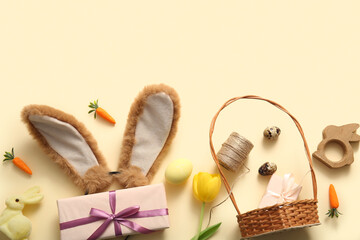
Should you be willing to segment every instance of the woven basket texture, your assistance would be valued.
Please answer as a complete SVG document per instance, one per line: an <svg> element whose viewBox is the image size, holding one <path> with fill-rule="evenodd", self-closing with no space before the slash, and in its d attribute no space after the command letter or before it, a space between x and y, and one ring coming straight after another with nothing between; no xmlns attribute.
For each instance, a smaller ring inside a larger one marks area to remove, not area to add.
<svg viewBox="0 0 360 240"><path fill-rule="evenodd" d="M210 127L209 135L210 139L210 148L212 156L218 169L224 184L237 213L238 224L241 232L242 238L249 238L282 231L318 225L320 224L318 215L317 198L317 185L310 152L304 133L300 124L294 116L279 104L271 100L252 95L246 95L248 96L237 97L230 99L222 105L213 118ZM237 204L229 183L224 173L221 168L220 163L217 157L212 140L216 120L221 111L229 105L241 99L249 99L265 101L273 105L287 114L294 122L303 140L305 151L311 172L313 192L314 199L299 200L275 205L263 208L259 208L245 213L241 213Z"/></svg>
<svg viewBox="0 0 360 240"><path fill-rule="evenodd" d="M281 231L292 228L300 228L320 224L318 214L317 205L317 201L313 199L308 199L306 200L301 200L257 209L238 215L237 216L239 227L243 238L248 238L266 234Z"/></svg>

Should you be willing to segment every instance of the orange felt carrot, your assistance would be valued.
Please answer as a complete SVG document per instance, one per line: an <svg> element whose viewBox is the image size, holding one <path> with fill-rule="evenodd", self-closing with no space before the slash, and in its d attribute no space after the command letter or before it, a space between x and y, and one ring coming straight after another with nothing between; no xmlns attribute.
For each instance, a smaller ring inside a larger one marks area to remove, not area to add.
<svg viewBox="0 0 360 240"><path fill-rule="evenodd" d="M95 119L98 114L100 116L109 122L113 124L117 123L116 122L113 117L112 117L102 108L98 106L98 100L97 100L93 102L90 102L89 107L92 109L87 113L91 114L90 113L94 112L94 117Z"/></svg>
<svg viewBox="0 0 360 240"><path fill-rule="evenodd" d="M2 161L12 161L15 166L16 166L23 171L31 175L32 175L32 172L30 168L26 165L24 161L22 161L19 157L15 157L14 152L14 148L12 148L12 152L5 152L4 157L6 158Z"/></svg>
<svg viewBox="0 0 360 240"><path fill-rule="evenodd" d="M337 195L334 187L333 184L330 184L329 189L329 194L330 206L331 208L326 215L329 217L333 218L334 216L338 217L341 213L336 209L339 207L339 203Z"/></svg>

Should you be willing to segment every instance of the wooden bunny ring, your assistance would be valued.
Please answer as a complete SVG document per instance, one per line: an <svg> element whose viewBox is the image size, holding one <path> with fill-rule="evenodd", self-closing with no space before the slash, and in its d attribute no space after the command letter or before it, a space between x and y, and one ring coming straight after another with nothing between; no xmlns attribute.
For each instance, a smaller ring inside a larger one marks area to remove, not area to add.
<svg viewBox="0 0 360 240"><path fill-rule="evenodd" d="M109 171L106 161L98 148L97 142L83 124L76 120L74 116L45 105L30 105L25 107L22 112L22 119L27 126L30 133L49 157L61 167L67 175L71 177L75 184L87 193L93 193L102 191L110 185L114 178L125 188L147 185L150 181L159 167L160 162L171 143L176 133L178 120L180 115L180 107L179 98L175 90L163 84L146 86L139 94L130 109L123 139L118 169L114 172Z"/></svg>
<svg viewBox="0 0 360 240"><path fill-rule="evenodd" d="M354 124L349 124L341 126L337 126L331 125L326 127L323 131L323 139L318 146L317 151L313 153L313 157L317 159L329 167L334 168L339 168L348 165L352 164L354 160L353 150L350 142L356 142L360 141L360 136L356 132L360 125L353 123ZM325 149L326 145L331 142L334 142L338 144L343 148L344 154L341 160L337 162L330 161L325 154Z"/></svg>

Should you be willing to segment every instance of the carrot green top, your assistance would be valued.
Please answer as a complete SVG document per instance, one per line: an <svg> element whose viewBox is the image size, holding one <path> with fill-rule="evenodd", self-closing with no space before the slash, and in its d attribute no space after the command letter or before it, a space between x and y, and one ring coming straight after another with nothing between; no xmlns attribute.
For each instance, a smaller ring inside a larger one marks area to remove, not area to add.
<svg viewBox="0 0 360 240"><path fill-rule="evenodd" d="M94 112L94 117L95 119L97 115L96 110L99 106L98 105L98 100L93 101L95 102L90 102L89 107L92 109L87 113L91 114L90 113Z"/></svg>
<svg viewBox="0 0 360 240"><path fill-rule="evenodd" d="M13 160L15 157L14 153L14 149L13 147L11 153L9 152L5 152L4 156L5 158L3 161Z"/></svg>

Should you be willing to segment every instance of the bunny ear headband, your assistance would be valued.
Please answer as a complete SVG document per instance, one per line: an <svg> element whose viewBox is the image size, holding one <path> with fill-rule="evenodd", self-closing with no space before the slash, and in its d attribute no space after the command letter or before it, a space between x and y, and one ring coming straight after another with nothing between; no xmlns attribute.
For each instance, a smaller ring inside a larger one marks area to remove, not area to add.
<svg viewBox="0 0 360 240"><path fill-rule="evenodd" d="M118 171L110 173L103 155L98 148L97 142L83 124L76 120L73 116L48 106L42 105L30 105L25 107L22 112L22 118L30 133L37 141L45 152L54 161L61 166L65 173L71 177L80 188L89 193L99 192L109 186L114 176L124 188L134 187L148 184L157 170L163 155L169 146L176 133L178 120L180 115L180 107L179 98L175 90L164 84L147 86L137 97L131 107L123 139Z"/></svg>

